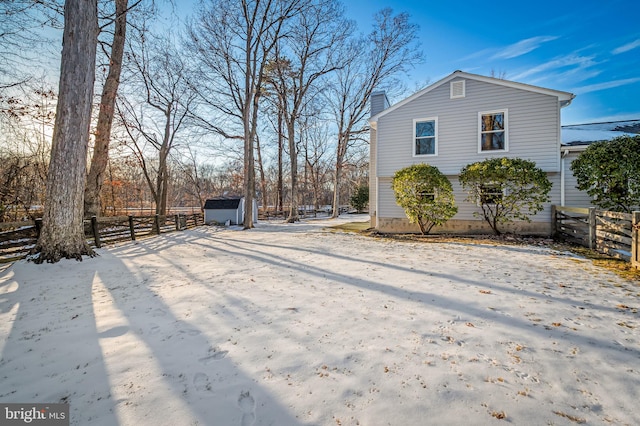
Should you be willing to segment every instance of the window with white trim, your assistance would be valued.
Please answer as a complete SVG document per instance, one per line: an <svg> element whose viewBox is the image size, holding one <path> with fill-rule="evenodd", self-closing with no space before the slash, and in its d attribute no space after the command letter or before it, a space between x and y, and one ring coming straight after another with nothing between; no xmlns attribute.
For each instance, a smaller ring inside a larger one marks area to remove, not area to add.
<svg viewBox="0 0 640 426"><path fill-rule="evenodd" d="M426 202L431 202L435 201L436 195L436 191L434 190L428 191L424 190L418 192L418 196L421 201Z"/></svg>
<svg viewBox="0 0 640 426"><path fill-rule="evenodd" d="M479 204L495 205L501 202L504 195L504 190L501 184L490 183L488 184L481 184L479 188L479 196L480 194Z"/></svg>
<svg viewBox="0 0 640 426"><path fill-rule="evenodd" d="M508 114L507 110L498 110L500 111L483 112L479 113L479 152L498 151L508 151L508 131L507 122Z"/></svg>
<svg viewBox="0 0 640 426"><path fill-rule="evenodd" d="M424 119L417 119L413 120L414 126L413 156L434 156L438 154L437 145L437 135L438 129L437 122L437 118L428 118Z"/></svg>

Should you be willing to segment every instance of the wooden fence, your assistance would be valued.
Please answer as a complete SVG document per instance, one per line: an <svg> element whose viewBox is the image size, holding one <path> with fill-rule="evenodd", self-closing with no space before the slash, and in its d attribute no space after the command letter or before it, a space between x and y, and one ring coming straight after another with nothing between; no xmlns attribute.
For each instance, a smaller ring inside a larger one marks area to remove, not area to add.
<svg viewBox="0 0 640 426"><path fill-rule="evenodd" d="M583 208L552 206L552 217L554 228L554 236L559 239L581 245L606 254L610 256L632 262L632 266L640 269L640 212L624 213L600 210L593 208Z"/></svg>
<svg viewBox="0 0 640 426"><path fill-rule="evenodd" d="M91 246L99 248L106 244L110 244L121 241L134 240L138 238L191 228L205 223L202 212L188 215L182 214L163 216L159 215L143 216L93 217L89 220L84 220L85 236ZM41 225L41 219L37 221L0 223L0 263L8 262L26 257L37 242Z"/></svg>

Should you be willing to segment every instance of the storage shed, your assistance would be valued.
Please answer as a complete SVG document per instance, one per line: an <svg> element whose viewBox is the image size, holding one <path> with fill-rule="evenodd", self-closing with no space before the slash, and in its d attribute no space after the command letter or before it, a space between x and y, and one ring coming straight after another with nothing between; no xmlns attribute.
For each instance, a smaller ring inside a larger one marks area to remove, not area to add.
<svg viewBox="0 0 640 426"><path fill-rule="evenodd" d="M207 199L204 206L204 220L206 224L216 223L221 224L226 224L227 222L232 225L238 225L244 223L244 207L245 201L244 197L217 197L219 198ZM254 223L257 222L257 203L254 199L253 213L254 219Z"/></svg>

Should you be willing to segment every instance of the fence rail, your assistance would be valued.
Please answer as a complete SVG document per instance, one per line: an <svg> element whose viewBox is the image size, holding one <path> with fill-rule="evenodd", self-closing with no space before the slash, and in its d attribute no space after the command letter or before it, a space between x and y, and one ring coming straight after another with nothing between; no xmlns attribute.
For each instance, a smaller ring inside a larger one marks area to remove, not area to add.
<svg viewBox="0 0 640 426"><path fill-rule="evenodd" d="M84 221L84 230L87 241L91 246L99 248L104 245L164 233L183 230L204 224L203 213L188 214L139 216L95 217ZM0 263L8 262L26 257L36 244L41 226L41 220L34 221L0 223Z"/></svg>
<svg viewBox="0 0 640 426"><path fill-rule="evenodd" d="M552 218L554 226L554 236L559 239L581 245L606 254L610 256L628 261L636 268L640 269L640 212L624 213L600 210L593 208L583 208L552 206Z"/></svg>

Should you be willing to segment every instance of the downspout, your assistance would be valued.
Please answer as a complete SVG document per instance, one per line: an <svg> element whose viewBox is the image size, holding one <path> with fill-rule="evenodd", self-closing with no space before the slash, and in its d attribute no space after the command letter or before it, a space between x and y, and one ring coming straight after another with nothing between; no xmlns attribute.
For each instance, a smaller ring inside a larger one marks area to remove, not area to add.
<svg viewBox="0 0 640 426"><path fill-rule="evenodd" d="M561 157L561 179L560 192L561 190L560 199L560 205L564 207L565 205L565 180L566 176L565 167L565 158L568 154L570 150L566 149L562 152Z"/></svg>
<svg viewBox="0 0 640 426"><path fill-rule="evenodd" d="M376 181L376 196L375 217L375 221L374 228L378 229L379 221L379 206L380 192L380 188L379 177L377 176L375 177ZM376 175L377 173L377 165L376 167ZM377 159L376 157L376 161L377 163Z"/></svg>

